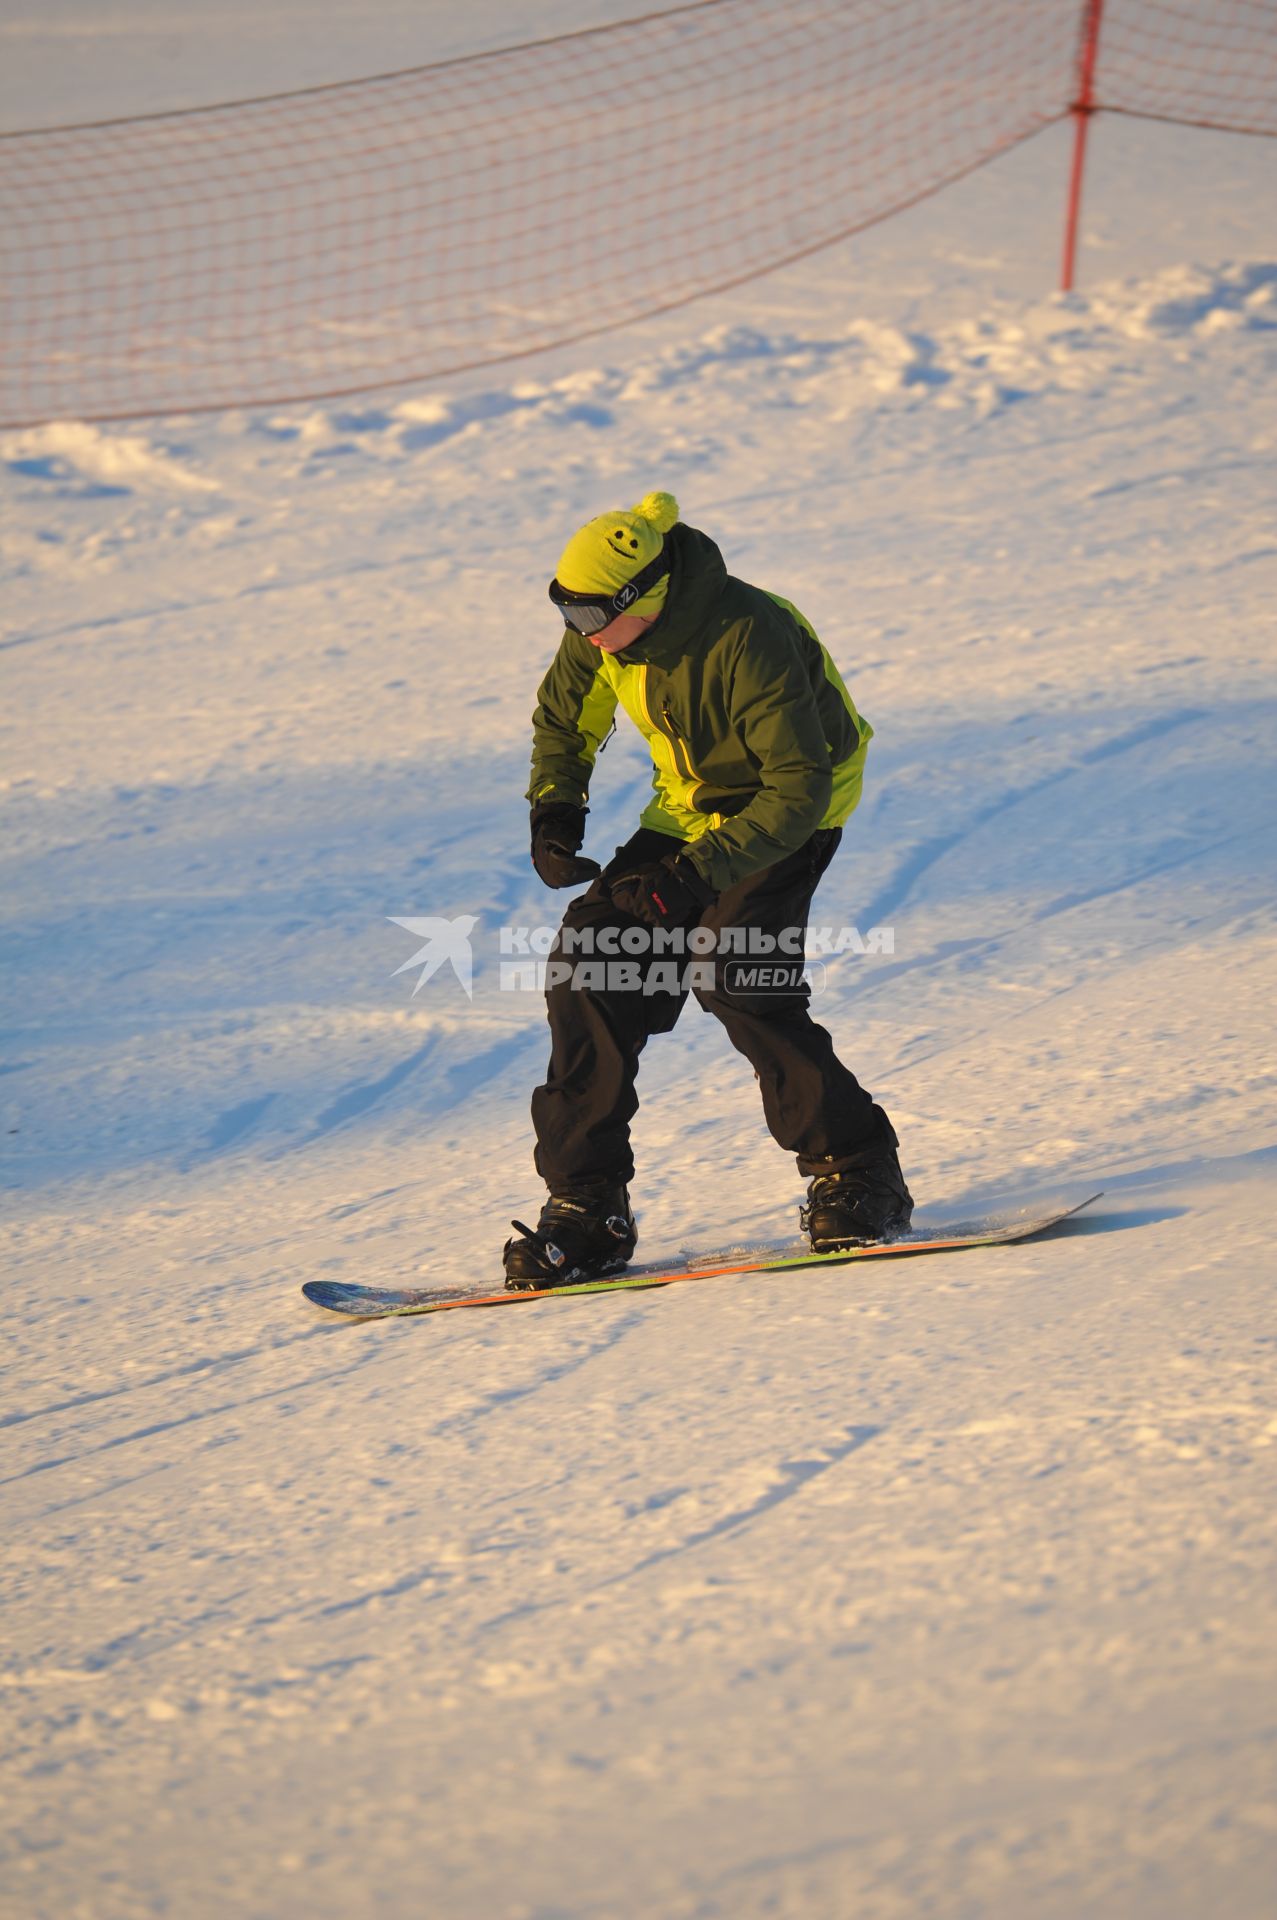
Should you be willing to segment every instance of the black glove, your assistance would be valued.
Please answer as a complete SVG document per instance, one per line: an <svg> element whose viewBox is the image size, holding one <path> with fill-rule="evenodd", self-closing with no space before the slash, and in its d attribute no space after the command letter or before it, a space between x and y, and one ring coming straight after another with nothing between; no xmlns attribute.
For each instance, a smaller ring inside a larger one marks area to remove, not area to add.
<svg viewBox="0 0 1277 1920"><path fill-rule="evenodd" d="M561 888L583 885L601 872L600 864L593 860L578 856L585 829L585 809L567 802L551 802L534 807L531 816L531 858L538 874L548 887Z"/></svg>
<svg viewBox="0 0 1277 1920"><path fill-rule="evenodd" d="M623 874L608 884L613 903L636 920L655 927L687 925L696 920L716 896L713 890L681 854L668 856L657 865L629 874Z"/></svg>

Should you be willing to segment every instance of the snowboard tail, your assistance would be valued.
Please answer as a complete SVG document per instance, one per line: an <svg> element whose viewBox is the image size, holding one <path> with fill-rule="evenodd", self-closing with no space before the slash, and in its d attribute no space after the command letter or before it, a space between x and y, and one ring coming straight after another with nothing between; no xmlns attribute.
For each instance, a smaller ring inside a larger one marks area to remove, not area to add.
<svg viewBox="0 0 1277 1920"><path fill-rule="evenodd" d="M353 1319L375 1319L426 1314L458 1309L506 1306L593 1294L652 1289L689 1281L847 1265L858 1261L891 1259L1015 1242L1038 1235L1076 1214L1102 1196L1098 1192L1076 1203L1024 1209L1012 1214L995 1214L978 1220L921 1227L895 1240L818 1254L793 1243L725 1250L646 1267L631 1267L602 1279L537 1290L485 1292L435 1288L379 1288L344 1282L308 1281L301 1291L314 1305Z"/></svg>

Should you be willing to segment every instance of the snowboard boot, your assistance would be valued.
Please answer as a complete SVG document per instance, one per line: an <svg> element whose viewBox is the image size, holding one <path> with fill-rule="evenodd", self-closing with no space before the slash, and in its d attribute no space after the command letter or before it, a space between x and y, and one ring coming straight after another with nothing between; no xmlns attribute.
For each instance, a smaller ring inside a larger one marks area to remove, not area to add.
<svg viewBox="0 0 1277 1920"><path fill-rule="evenodd" d="M809 1236L813 1252L819 1253L895 1239L908 1232L914 1205L900 1168L893 1132L890 1145L877 1142L862 1153L857 1164L814 1177L809 1184L807 1204L800 1209L801 1227Z"/></svg>
<svg viewBox="0 0 1277 1920"><path fill-rule="evenodd" d="M619 1271L632 1257L638 1235L624 1182L603 1180L551 1194L542 1209L535 1230L516 1219L512 1222L521 1237L507 1240L503 1254L507 1290L528 1291L580 1283Z"/></svg>

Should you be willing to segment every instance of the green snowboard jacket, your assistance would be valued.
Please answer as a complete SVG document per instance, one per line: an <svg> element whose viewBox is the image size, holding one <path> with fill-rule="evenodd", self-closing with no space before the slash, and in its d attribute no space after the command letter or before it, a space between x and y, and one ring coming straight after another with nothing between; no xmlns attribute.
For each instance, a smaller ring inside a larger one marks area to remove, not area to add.
<svg viewBox="0 0 1277 1920"><path fill-rule="evenodd" d="M687 859L717 893L795 851L817 828L841 826L859 801L865 754L873 730L858 713L829 654L806 619L789 602L729 575L719 549L706 535L680 522L668 534L671 572L665 608L652 628L619 654L608 655L568 628L537 695L529 802L563 801L585 807L595 756L611 729L618 702L643 734L653 759L653 796L641 817L642 824L688 842Z"/></svg>

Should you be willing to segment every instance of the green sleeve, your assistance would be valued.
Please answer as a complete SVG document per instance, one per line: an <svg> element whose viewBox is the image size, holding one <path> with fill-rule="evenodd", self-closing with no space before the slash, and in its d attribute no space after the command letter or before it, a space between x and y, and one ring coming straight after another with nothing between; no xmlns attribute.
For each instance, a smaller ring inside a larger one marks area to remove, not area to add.
<svg viewBox="0 0 1277 1920"><path fill-rule="evenodd" d="M584 638L568 629L540 687L534 716L531 778L527 797L531 805L550 800L559 800L585 807L594 759L611 726L616 704L616 693L602 672L599 652Z"/></svg>
<svg viewBox="0 0 1277 1920"><path fill-rule="evenodd" d="M693 843L686 856L705 880L719 892L797 850L817 828L831 800L832 780L830 751L810 675L796 647L783 634L759 632L746 633L729 682L729 717L759 771L760 788L743 810Z"/></svg>

